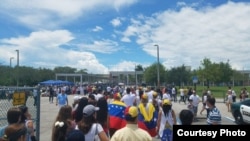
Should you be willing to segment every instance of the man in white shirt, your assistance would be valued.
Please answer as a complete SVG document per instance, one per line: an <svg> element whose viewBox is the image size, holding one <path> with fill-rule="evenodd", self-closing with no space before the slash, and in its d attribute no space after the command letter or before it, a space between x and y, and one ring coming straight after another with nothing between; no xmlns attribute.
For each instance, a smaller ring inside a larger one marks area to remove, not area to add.
<svg viewBox="0 0 250 141"><path fill-rule="evenodd" d="M155 91L154 92L154 87L151 87L151 89L148 93L147 91L148 101L151 102L152 102L153 98L153 94Z"/></svg>
<svg viewBox="0 0 250 141"><path fill-rule="evenodd" d="M126 89L126 93L121 99L121 101L125 103L127 107L130 106L136 105L136 98L135 94L131 94L131 89L129 88Z"/></svg>
<svg viewBox="0 0 250 141"><path fill-rule="evenodd" d="M200 100L199 96L197 95L195 90L193 90L193 94L189 97L190 103L192 107L194 114L194 121L197 121L197 117L196 119L197 115L198 107Z"/></svg>

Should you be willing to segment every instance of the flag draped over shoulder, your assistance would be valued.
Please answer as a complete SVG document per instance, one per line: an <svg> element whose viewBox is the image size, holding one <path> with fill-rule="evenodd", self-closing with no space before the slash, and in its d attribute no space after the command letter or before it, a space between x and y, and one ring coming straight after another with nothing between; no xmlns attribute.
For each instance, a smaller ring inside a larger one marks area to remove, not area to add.
<svg viewBox="0 0 250 141"><path fill-rule="evenodd" d="M108 105L109 117L109 128L117 129L121 129L121 128L125 127L126 123L124 112L125 112L126 106L123 102L119 101L114 101L114 102Z"/></svg>
<svg viewBox="0 0 250 141"><path fill-rule="evenodd" d="M145 130L153 137L155 137L157 135L156 130L157 120L158 114L153 105L150 103L147 104L147 107L145 107L142 103L138 105L139 109L138 122L138 127Z"/></svg>

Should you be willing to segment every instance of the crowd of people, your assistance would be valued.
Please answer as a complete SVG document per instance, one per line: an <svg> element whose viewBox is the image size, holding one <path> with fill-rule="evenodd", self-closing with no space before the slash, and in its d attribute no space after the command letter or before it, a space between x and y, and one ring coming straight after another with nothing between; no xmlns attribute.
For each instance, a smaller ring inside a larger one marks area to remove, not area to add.
<svg viewBox="0 0 250 141"><path fill-rule="evenodd" d="M65 87L61 87L54 100L54 96L50 96L48 101L59 107L59 111L53 124L51 139L53 141L110 141L132 140L143 141L149 141L154 138L158 138L163 141L173 141L173 126L179 124L186 125L190 125L197 120L198 107L200 102L202 102L202 108L200 112L201 115L205 109L207 112L207 125L214 125L221 124L221 115L219 109L217 109L215 105L216 101L209 89L203 92L201 99L194 89L190 88L185 90L182 86L178 91L174 85L172 88L167 87L160 89L156 89L153 87L148 88L138 87L116 87L112 88L108 86L104 89L93 87L85 93L76 93L74 96L74 101L71 106L68 100L67 90ZM0 141L34 141L36 140L34 127L27 106L21 106L19 107L11 107L7 113L8 125L0 128ZM187 105L187 109L183 109L177 116L173 108L173 102L178 103L182 102ZM50 86L49 90L52 95L54 95L54 92ZM179 117L181 123L177 123L177 117ZM178 92L180 95L180 100L177 99Z"/></svg>

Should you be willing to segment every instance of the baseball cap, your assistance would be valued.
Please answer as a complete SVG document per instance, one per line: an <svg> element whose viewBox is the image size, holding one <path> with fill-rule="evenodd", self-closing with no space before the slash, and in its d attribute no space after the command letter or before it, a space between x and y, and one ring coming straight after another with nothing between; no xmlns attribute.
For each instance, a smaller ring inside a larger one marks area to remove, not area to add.
<svg viewBox="0 0 250 141"><path fill-rule="evenodd" d="M163 101L163 105L171 105L171 101L168 99L164 99Z"/></svg>
<svg viewBox="0 0 250 141"><path fill-rule="evenodd" d="M126 108L125 111L125 115L129 115L134 118L135 117L139 116L138 115L138 111L137 107L133 106L130 106Z"/></svg>
<svg viewBox="0 0 250 141"><path fill-rule="evenodd" d="M154 91L153 94L154 97L158 96L158 93Z"/></svg>
<svg viewBox="0 0 250 141"><path fill-rule="evenodd" d="M148 95L144 93L142 96L142 99L146 99L144 100L148 99Z"/></svg>
<svg viewBox="0 0 250 141"><path fill-rule="evenodd" d="M66 139L66 141L85 141L85 136L83 132L79 130L72 130L67 134Z"/></svg>
<svg viewBox="0 0 250 141"><path fill-rule="evenodd" d="M74 101L76 101L80 99L80 96L74 96L73 100L74 98Z"/></svg>
<svg viewBox="0 0 250 141"><path fill-rule="evenodd" d="M92 115L97 111L99 110L99 107L96 107L92 105L88 105L84 107L83 111L83 115L84 117L88 117Z"/></svg>
<svg viewBox="0 0 250 141"><path fill-rule="evenodd" d="M114 95L114 99L120 99L121 97L120 93L115 93Z"/></svg>

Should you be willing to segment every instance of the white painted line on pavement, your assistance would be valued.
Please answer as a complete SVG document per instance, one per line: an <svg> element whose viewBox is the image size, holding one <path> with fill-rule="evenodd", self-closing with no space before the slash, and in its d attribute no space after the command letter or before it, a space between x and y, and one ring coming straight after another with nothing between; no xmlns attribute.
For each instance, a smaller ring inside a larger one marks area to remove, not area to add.
<svg viewBox="0 0 250 141"><path fill-rule="evenodd" d="M231 121L235 122L236 121L232 118L228 117L223 117Z"/></svg>

